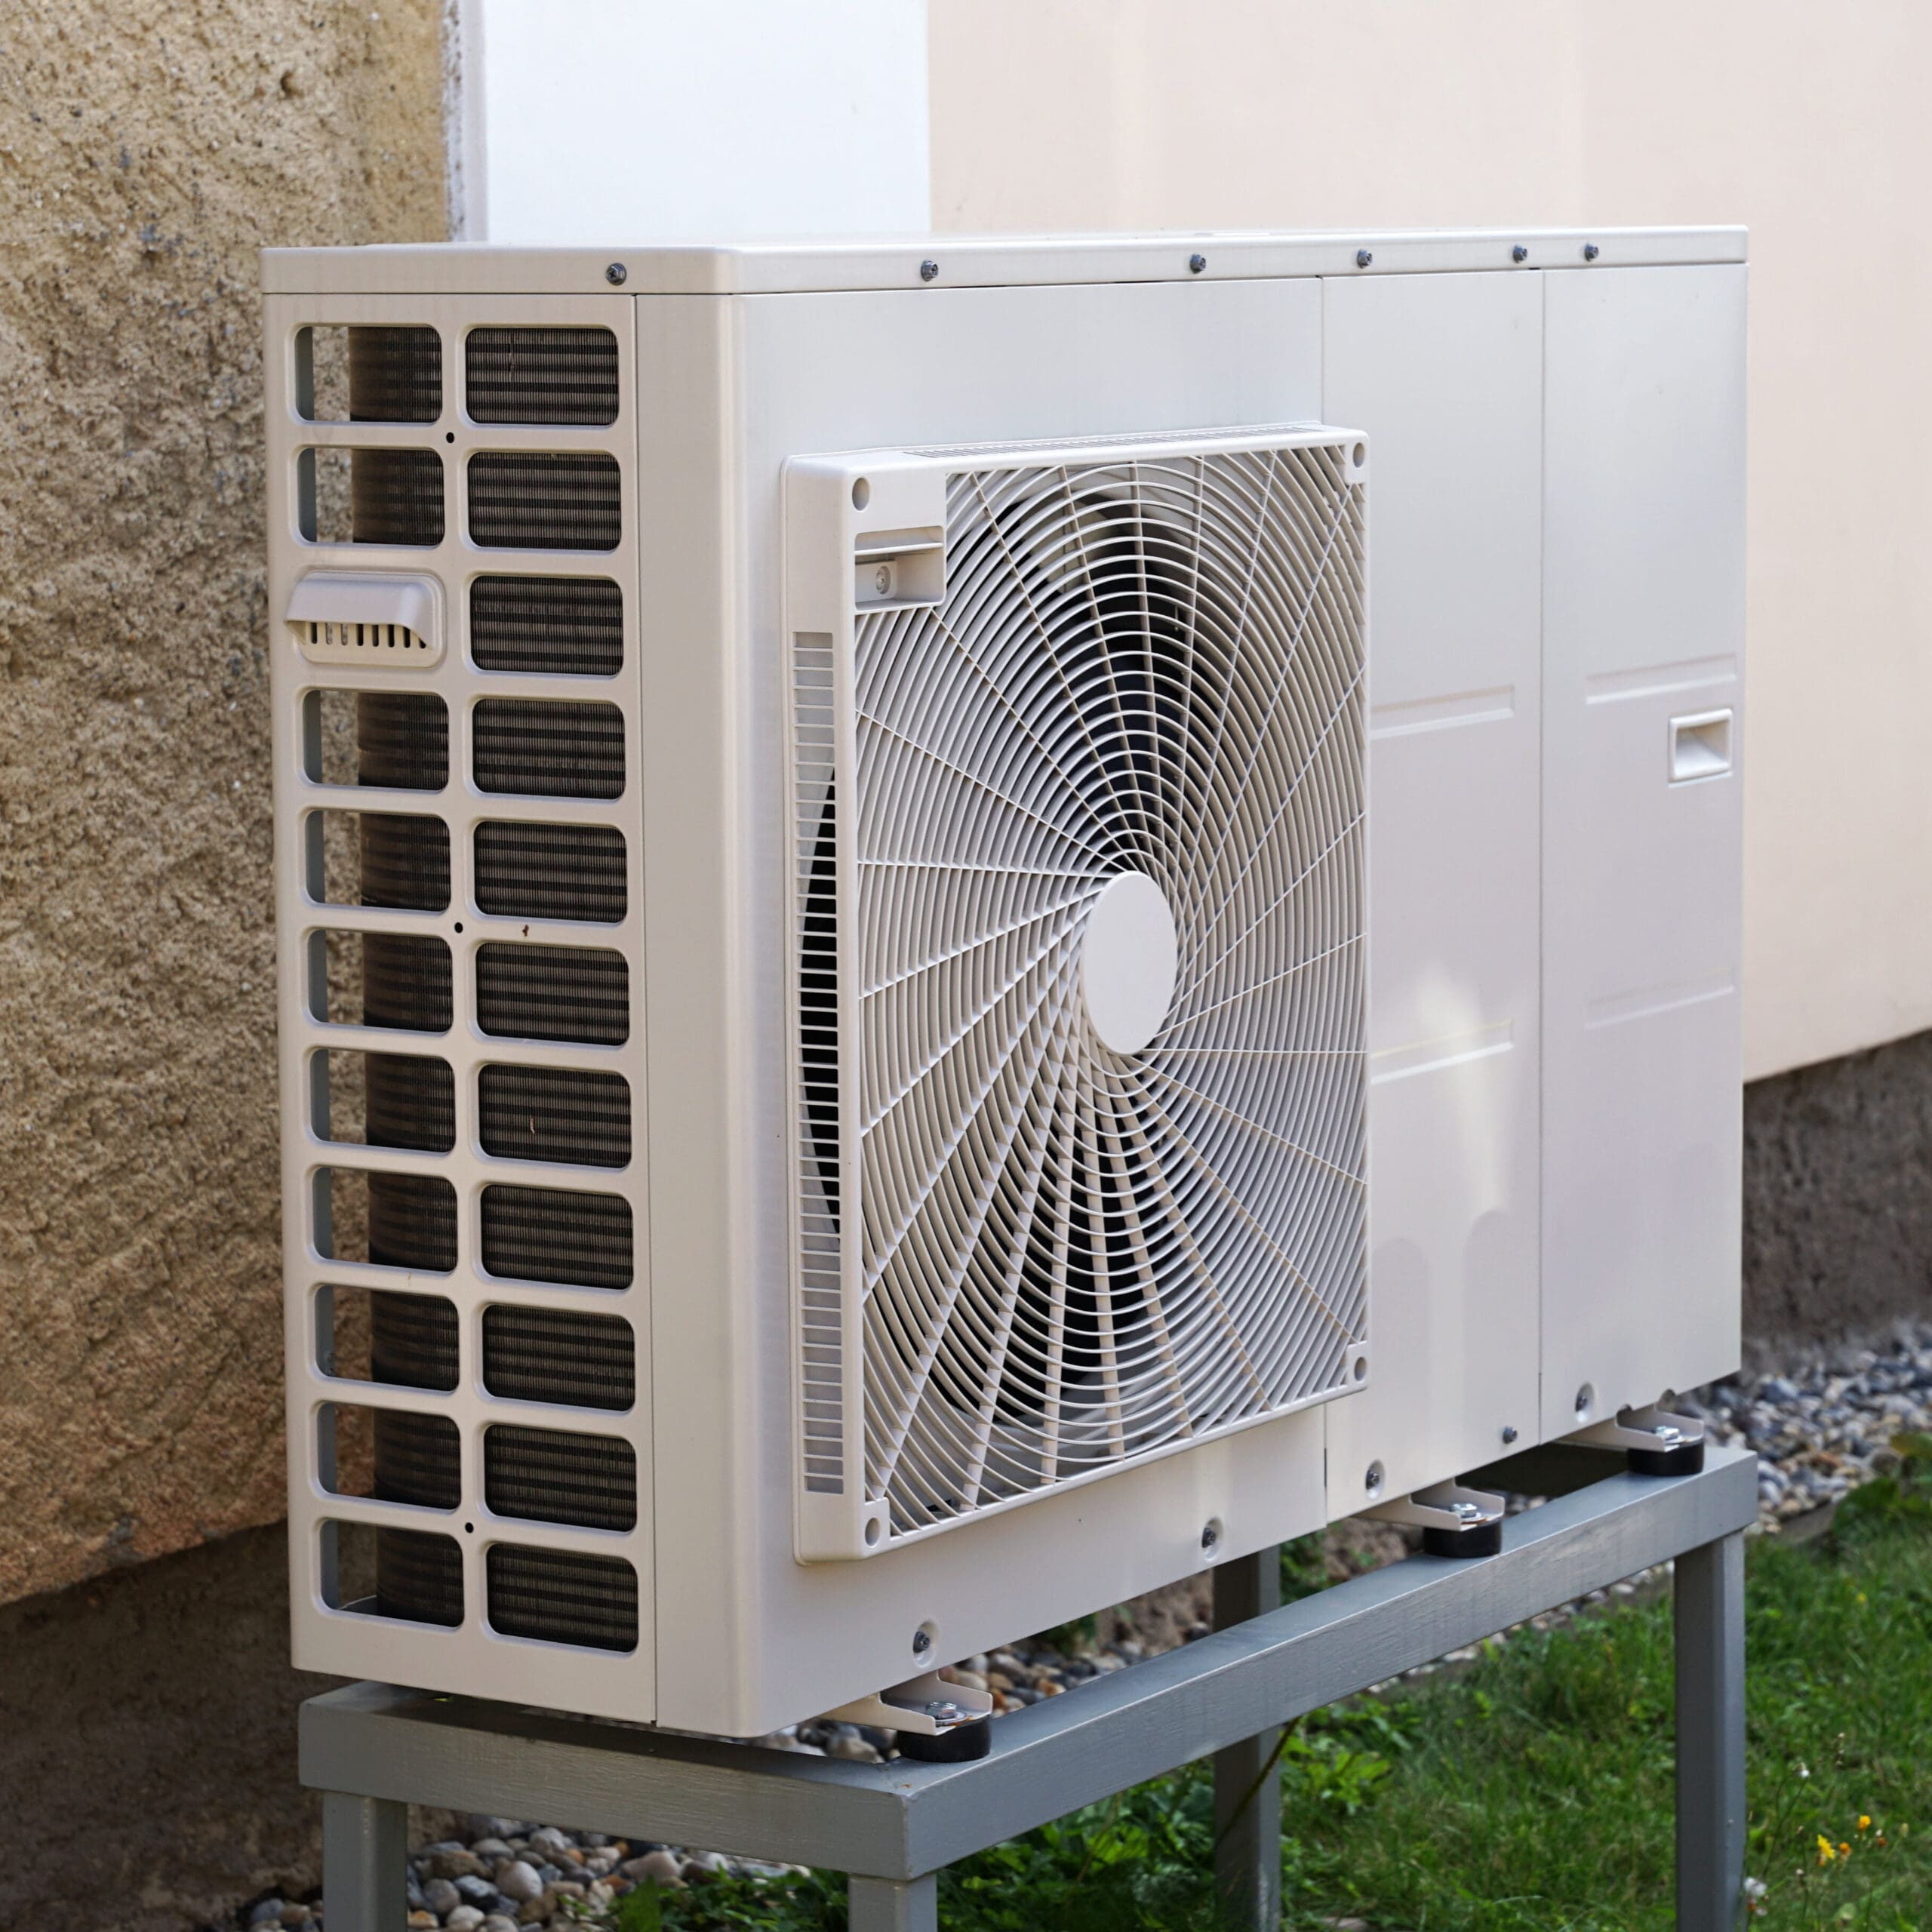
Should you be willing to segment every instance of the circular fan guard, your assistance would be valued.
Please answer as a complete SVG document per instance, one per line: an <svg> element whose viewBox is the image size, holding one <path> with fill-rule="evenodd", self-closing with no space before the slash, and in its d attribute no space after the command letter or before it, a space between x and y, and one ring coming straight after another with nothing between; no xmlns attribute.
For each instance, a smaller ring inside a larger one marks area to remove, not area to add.
<svg viewBox="0 0 1932 1932"><path fill-rule="evenodd" d="M1324 445L957 474L948 481L948 589L942 605L861 614L854 641L855 811L823 788L800 919L805 1162L863 1299L866 1496L887 1504L894 1535L915 1533L1338 1392L1358 1373L1365 1319L1362 494L1344 447ZM1172 1008L1142 1052L1112 1052L1083 1010L1079 962L1088 912L1109 881L1131 870L1155 881L1175 918L1180 961ZM836 839L851 837L856 918L838 974ZM839 1091L856 1105L858 1184L841 1171ZM856 1083L830 1077L856 1054Z"/></svg>

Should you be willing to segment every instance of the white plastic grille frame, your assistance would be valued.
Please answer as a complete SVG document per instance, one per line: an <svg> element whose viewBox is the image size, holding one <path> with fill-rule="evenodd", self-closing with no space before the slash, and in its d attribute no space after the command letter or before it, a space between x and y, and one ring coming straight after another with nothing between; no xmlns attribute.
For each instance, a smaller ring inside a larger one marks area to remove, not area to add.
<svg viewBox="0 0 1932 1932"><path fill-rule="evenodd" d="M1366 1382L1366 441L1346 430L1299 426L1109 442L803 459L788 472L787 540L793 697L794 1170L801 1558L862 1556L1358 1389ZM1180 960L1168 1016L1141 1052L1114 1053L1090 1023L1080 983L1086 921L1108 883L1130 872L1155 882L1174 917ZM854 611L851 559L940 528L946 540L943 589ZM835 1258L841 1319L832 1346L826 1287Z"/></svg>
<svg viewBox="0 0 1932 1932"><path fill-rule="evenodd" d="M645 1068L635 349L630 297L273 297L267 305L270 665L274 730L291 1566L297 1662L306 1667L485 1696L502 1694L507 1645L515 1648L517 1682L538 1700L645 1721L655 1715ZM463 408L466 331L480 325L603 326L614 333L619 360L620 413L608 426L478 424ZM600 451L618 463L623 505L620 542L609 551L536 550L475 545L468 535L467 460L481 451ZM623 591L623 665L615 678L482 672L469 658L469 585L477 577L609 579ZM624 918L613 924L493 917L480 909L473 888L475 829L501 821L616 827L626 840L629 887ZM483 1033L476 1013L476 953L492 943L596 948L622 954L629 973L629 1039L620 1047L509 1038ZM633 1281L623 1291L498 1280L484 1269L480 1243L481 1192L499 1184L623 1196L633 1217ZM632 1157L626 1167L580 1166L485 1155L479 1142L478 1081L485 1067L507 1064L620 1073L630 1088ZM637 1457L638 1523L626 1533L494 1516L484 1500L483 1432L499 1423L624 1438ZM433 326L441 340L443 409L436 422L408 425L310 421L297 409L296 340L303 328L332 325ZM626 785L615 799L543 797L481 790L473 778L474 707L489 698L608 704L622 717ZM491 1395L481 1375L483 1315L500 1305L621 1316L634 1336L636 1399L627 1412ZM488 1552L496 1543L623 1558L638 1577L638 1647L622 1654L507 1636L488 1626ZM397 447L434 452L444 466L444 536L433 548L313 543L300 531L301 458L306 450ZM311 694L328 690L438 694L449 714L449 777L440 792L321 784L312 776L303 724ZM313 663L281 619L297 582L315 570L435 577L447 645L433 663L385 667ZM329 1050L433 1053L454 1071L455 1148L448 1155L333 1143L316 1131L312 1096L316 1060ZM457 1264L449 1276L327 1259L316 1242L316 1190L331 1169L435 1175L457 1193ZM317 817L324 811L428 814L448 828L451 897L441 913L326 903L309 890ZM454 1008L450 1031L437 1035L318 1020L314 978L328 931L435 936L451 949ZM320 1447L330 1403L449 1416L460 1433L461 1500L451 1512L335 1494L324 1484ZM439 1295L458 1311L459 1377L449 1394L338 1377L328 1372L319 1347L331 1286ZM463 1561L464 1621L448 1629L331 1607L325 1592L325 1526L332 1522L424 1530L454 1538Z"/></svg>

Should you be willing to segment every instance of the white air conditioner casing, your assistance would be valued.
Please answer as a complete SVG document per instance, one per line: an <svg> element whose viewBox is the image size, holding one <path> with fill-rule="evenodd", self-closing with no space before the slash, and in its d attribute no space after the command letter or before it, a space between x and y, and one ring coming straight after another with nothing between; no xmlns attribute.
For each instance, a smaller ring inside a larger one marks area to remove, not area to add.
<svg viewBox="0 0 1932 1932"><path fill-rule="evenodd" d="M1744 252L1738 230L1168 238L702 251L420 248L269 251L265 260L294 1657L300 1667L737 1736L764 1733L1727 1373L1738 1358ZM347 329L349 407L328 408L330 331Z"/></svg>

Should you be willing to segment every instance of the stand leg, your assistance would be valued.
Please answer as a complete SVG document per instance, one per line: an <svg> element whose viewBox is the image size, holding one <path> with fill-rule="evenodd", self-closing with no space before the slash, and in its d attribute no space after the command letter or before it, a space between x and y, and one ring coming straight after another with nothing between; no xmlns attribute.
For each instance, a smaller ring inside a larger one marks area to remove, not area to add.
<svg viewBox="0 0 1932 1932"><path fill-rule="evenodd" d="M329 1932L402 1932L407 1915L405 1894L408 1808L405 1804L325 1791L322 1795L324 1911Z"/></svg>
<svg viewBox="0 0 1932 1932"><path fill-rule="evenodd" d="M938 1932L936 1874L904 1882L853 1875L849 1881L849 1932ZM335 1932L332 1922L328 1932Z"/></svg>
<svg viewBox="0 0 1932 1932"><path fill-rule="evenodd" d="M1734 1533L1678 1555L1675 1568L1677 1811L1677 1923L1679 1932L1734 1932L1740 1920L1746 1826L1743 1589L1743 1549L1742 1533Z"/></svg>
<svg viewBox="0 0 1932 1932"><path fill-rule="evenodd" d="M1215 1886L1223 1922L1239 1932L1277 1932L1280 1918L1280 1778L1274 1757L1280 1732L1272 1727L1214 1755ZM1242 1623L1279 1606L1280 1562L1278 1546L1269 1546L1253 1555L1222 1563L1214 1572L1214 1623L1217 1630Z"/></svg>

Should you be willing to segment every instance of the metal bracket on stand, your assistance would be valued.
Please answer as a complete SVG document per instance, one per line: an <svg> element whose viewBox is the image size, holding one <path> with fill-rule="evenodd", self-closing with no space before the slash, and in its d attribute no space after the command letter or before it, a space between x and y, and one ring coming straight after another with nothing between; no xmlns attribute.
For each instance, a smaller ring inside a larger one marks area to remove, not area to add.
<svg viewBox="0 0 1932 1932"><path fill-rule="evenodd" d="M1621 1411L1615 1418L1595 1424L1563 1439L1583 1447L1625 1451L1635 1474L1660 1476L1694 1474L1704 1466L1705 1428L1703 1421L1652 1406Z"/></svg>
<svg viewBox="0 0 1932 1932"><path fill-rule="evenodd" d="M991 1731L983 1727L994 1710L990 1693L953 1683L935 1672L928 1673L825 1714L832 1720L897 1732L902 1754L928 1762L964 1762L984 1756L991 1746Z"/></svg>
<svg viewBox="0 0 1932 1932"><path fill-rule="evenodd" d="M1257 1734L1644 1568L1677 1560L1678 1932L1735 1932L1745 1853L1742 1533L1756 1518L1756 1457L1713 1445L1703 1472L1660 1481L1620 1471L1501 1523L1500 1553L1479 1564L1411 1558L1278 1608L1266 1607L1268 1552L1232 1563L1223 1627L1188 1644L1001 1718L989 1725L991 1752L976 1762L863 1764L362 1682L308 1700L300 1712L301 1780L324 1794L324 1881L329 1932L403 1932L408 1804L525 1818L851 1873L851 1932L937 1932L937 1875L949 1864L1197 1758L1216 1755L1220 1812L1254 1803ZM1277 1839L1259 1814L1223 1835L1216 1877L1236 1924L1259 1932L1278 1895Z"/></svg>
<svg viewBox="0 0 1932 1932"><path fill-rule="evenodd" d="M1453 1558L1489 1557L1499 1553L1506 1509L1503 1496L1452 1482L1442 1482L1360 1512L1368 1518L1423 1528L1425 1550L1428 1554Z"/></svg>

